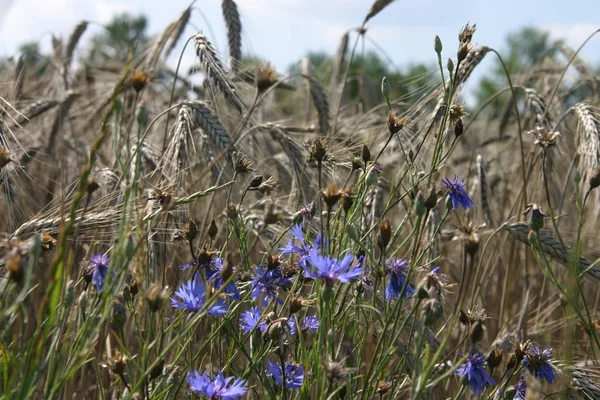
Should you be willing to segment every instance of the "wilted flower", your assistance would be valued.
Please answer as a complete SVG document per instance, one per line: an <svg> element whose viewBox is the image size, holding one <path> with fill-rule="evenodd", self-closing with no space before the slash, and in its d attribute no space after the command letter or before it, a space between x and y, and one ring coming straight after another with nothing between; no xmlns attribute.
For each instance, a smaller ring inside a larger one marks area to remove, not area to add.
<svg viewBox="0 0 600 400"><path fill-rule="evenodd" d="M236 399L246 394L247 388L245 387L246 381L238 377L233 383L229 383L235 378L231 377L225 378L221 370L215 377L212 377L206 373L200 374L196 371L190 371L187 381L190 386L190 390L212 399Z"/></svg>
<svg viewBox="0 0 600 400"><path fill-rule="evenodd" d="M98 292L101 292L107 275L110 261L110 257L105 254L99 254L92 256L89 260L90 264L87 268L88 272L92 272L92 281L96 288Z"/></svg>
<svg viewBox="0 0 600 400"><path fill-rule="evenodd" d="M448 180L450 179L445 178L441 181L447 186L447 194L451 200L453 209L461 208L468 209L475 204L469 196L464 188L466 182L459 179L456 176L453 181Z"/></svg>
<svg viewBox="0 0 600 400"><path fill-rule="evenodd" d="M546 349L542 350L536 346L530 346L527 350L525 356L522 361L522 365L528 369L534 376L541 380L545 380L549 383L553 383L555 379L554 369L549 362L552 358L552 349Z"/></svg>
<svg viewBox="0 0 600 400"><path fill-rule="evenodd" d="M354 256L351 254L346 254L342 260L328 256L319 255L317 249L311 249L310 253L306 260L310 267L305 264L301 265L304 270L306 277L325 280L327 284L332 284L336 279L342 283L347 283L363 274L365 270L361 267L362 257L357 263L353 265Z"/></svg>
<svg viewBox="0 0 600 400"><path fill-rule="evenodd" d="M284 375L280 364L270 361L269 361L267 365L267 375L272 376L277 386L281 385L285 374L285 387L287 390L292 389L297 389L301 388L303 383L304 377L304 367L300 364L295 364L288 362L285 366L285 373Z"/></svg>
<svg viewBox="0 0 600 400"><path fill-rule="evenodd" d="M258 331L263 332L267 327L266 321L262 320L262 315L258 307L254 306L249 310L241 313L240 318L240 328L245 332L243 333L248 333L254 329L258 329Z"/></svg>
<svg viewBox="0 0 600 400"><path fill-rule="evenodd" d="M557 131L549 132L546 128L538 126L535 130L529 131L528 134L533 134L536 138L533 144L537 144L544 148L552 147L556 142L556 138L561 134Z"/></svg>
<svg viewBox="0 0 600 400"><path fill-rule="evenodd" d="M183 309L189 312L194 313L200 311L203 307L206 300L205 298L206 288L200 281L198 274L196 273L193 279L190 280L181 285L171 298L172 307ZM208 313L217 316L223 316L227 311L227 304L220 299L208 309Z"/></svg>
<svg viewBox="0 0 600 400"><path fill-rule="evenodd" d="M385 268L388 274L388 278L389 280L386 288L385 295L386 300L398 299L401 295L403 288L406 286L403 297L406 298L413 296L415 291L407 281L406 277L408 270L408 261L404 259L395 259L390 261L389 261Z"/></svg>
<svg viewBox="0 0 600 400"><path fill-rule="evenodd" d="M483 392L487 385L487 384L494 385L497 383L488 375L485 369L485 357L479 354L475 353L468 356L466 363L457 368L456 375L463 378L463 382L470 387L474 395L477 395Z"/></svg>

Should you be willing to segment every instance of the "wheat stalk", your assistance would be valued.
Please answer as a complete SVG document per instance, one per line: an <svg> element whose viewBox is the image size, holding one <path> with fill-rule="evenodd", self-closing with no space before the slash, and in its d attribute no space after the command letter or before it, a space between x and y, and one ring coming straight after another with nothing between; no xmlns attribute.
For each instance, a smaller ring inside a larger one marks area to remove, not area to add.
<svg viewBox="0 0 600 400"><path fill-rule="evenodd" d="M579 122L579 135L577 151L580 155L581 170L583 176L587 177L592 174L599 164L600 150L600 118L597 110L585 101L575 104L574 109L577 115Z"/></svg>
<svg viewBox="0 0 600 400"><path fill-rule="evenodd" d="M480 193L480 203L484 213L486 220L487 224L491 227L495 227L496 223L492 212L489 200L489 196L488 192L489 188L485 166L481 155L477 155L476 160L478 176Z"/></svg>
<svg viewBox="0 0 600 400"><path fill-rule="evenodd" d="M234 0L222 0L222 11L226 23L229 48L231 59L230 64L232 73L236 73L238 69L238 64L241 59L242 53L242 47L241 40L242 28L238 8Z"/></svg>
<svg viewBox="0 0 600 400"><path fill-rule="evenodd" d="M394 1L395 0L375 0L365 18L363 24L363 26L372 18L382 11L382 10Z"/></svg>
<svg viewBox="0 0 600 400"><path fill-rule="evenodd" d="M172 31L171 31L169 43L165 47L165 59L169 56L171 52L177 44L187 25L189 21L191 14L191 7L188 7L174 24Z"/></svg>
<svg viewBox="0 0 600 400"><path fill-rule="evenodd" d="M571 248L565 249L559 240L555 238L551 232L540 230L538 233L538 237L542 250L544 253L566 265L568 262L568 258L572 253ZM531 231L531 227L525 223L504 224L503 229L507 230L514 238L526 244L529 244L528 236ZM591 267L592 263L581 255L579 262L581 271L596 279L600 279L600 269L595 266Z"/></svg>

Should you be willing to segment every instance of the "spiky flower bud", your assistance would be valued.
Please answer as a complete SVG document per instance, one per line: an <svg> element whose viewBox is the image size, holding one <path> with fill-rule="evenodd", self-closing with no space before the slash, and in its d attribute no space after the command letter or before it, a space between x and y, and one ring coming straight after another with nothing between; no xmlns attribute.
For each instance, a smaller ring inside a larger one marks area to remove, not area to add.
<svg viewBox="0 0 600 400"><path fill-rule="evenodd" d="M391 239L392 233L390 224L388 220L382 220L379 224L379 230L378 245L382 252L386 249Z"/></svg>
<svg viewBox="0 0 600 400"><path fill-rule="evenodd" d="M597 167L593 174L591 176L589 182L590 186L590 190L592 190L599 186L600 186L600 166L598 167Z"/></svg>
<svg viewBox="0 0 600 400"><path fill-rule="evenodd" d="M229 204L226 209L226 214L228 218L233 220L234 219L237 217L237 209L235 205L233 204Z"/></svg>
<svg viewBox="0 0 600 400"><path fill-rule="evenodd" d="M529 215L529 223L531 228L536 232L543 228L544 224L544 219L545 215L537 204L533 203L529 203L522 215Z"/></svg>
<svg viewBox="0 0 600 400"><path fill-rule="evenodd" d="M244 174L250 172L254 170L252 167L252 162L249 158L244 155L239 153L235 153L234 156L234 169L236 173L240 174Z"/></svg>
<svg viewBox="0 0 600 400"><path fill-rule="evenodd" d="M490 352L487 358L487 362L489 367L493 370L494 369L500 365L502 361L503 353L501 349L494 347Z"/></svg>
<svg viewBox="0 0 600 400"><path fill-rule="evenodd" d="M210 224L208 230L208 234L211 239L214 239L218 232L218 228L214 219L213 219Z"/></svg>
<svg viewBox="0 0 600 400"><path fill-rule="evenodd" d="M258 188L261 184L263 181L263 175L256 175L251 178L251 179L248 186L250 188L248 189Z"/></svg>
<svg viewBox="0 0 600 400"><path fill-rule="evenodd" d="M131 74L131 83L134 90L138 93L142 91L146 86L149 83L150 79L149 75L142 70L140 69L134 69Z"/></svg>
<svg viewBox="0 0 600 400"><path fill-rule="evenodd" d="M371 154L369 149L367 145L365 144L364 143L362 149L361 153L361 157L365 165L369 162L371 158Z"/></svg>
<svg viewBox="0 0 600 400"><path fill-rule="evenodd" d="M327 152L325 147L324 145L319 138L315 138L312 144L310 149L310 153L313 159L317 161L318 163L322 163L325 160Z"/></svg>
<svg viewBox="0 0 600 400"><path fill-rule="evenodd" d="M443 48L441 39L440 38L438 35L435 35L434 42L434 49L437 54L441 54Z"/></svg>
<svg viewBox="0 0 600 400"><path fill-rule="evenodd" d="M198 229L197 224L194 220L190 219L186 224L183 231L185 239L189 242L191 242L197 237L198 233Z"/></svg>
<svg viewBox="0 0 600 400"><path fill-rule="evenodd" d="M415 214L419 217L423 216L427 210L427 208L425 204L425 199L423 194L420 190L416 195L415 202Z"/></svg>
<svg viewBox="0 0 600 400"><path fill-rule="evenodd" d="M456 138L460 137L462 134L464 130L463 123L461 118L460 118L456 120L454 128L454 133Z"/></svg>
<svg viewBox="0 0 600 400"><path fill-rule="evenodd" d="M452 59L450 58L448 58L447 63L447 69L451 75L452 74L454 73L454 63Z"/></svg>

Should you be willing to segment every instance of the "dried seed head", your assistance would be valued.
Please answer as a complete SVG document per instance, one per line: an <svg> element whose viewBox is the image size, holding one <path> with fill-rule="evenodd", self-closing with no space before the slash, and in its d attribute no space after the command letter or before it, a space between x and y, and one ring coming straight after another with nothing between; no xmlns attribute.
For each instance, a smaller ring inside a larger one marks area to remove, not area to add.
<svg viewBox="0 0 600 400"><path fill-rule="evenodd" d="M404 118L401 118L397 117L393 111L389 111L387 123L390 134L393 135L403 129L407 122Z"/></svg>
<svg viewBox="0 0 600 400"><path fill-rule="evenodd" d="M263 181L263 175L255 175L250 180L248 188L251 189L258 188L261 184Z"/></svg>
<svg viewBox="0 0 600 400"><path fill-rule="evenodd" d="M338 189L336 185L330 184L325 191L322 192L322 195L325 202L329 210L331 210L340 199L342 196L342 192Z"/></svg>
<svg viewBox="0 0 600 400"><path fill-rule="evenodd" d="M131 80L132 86L137 93L141 92L146 86L150 81L150 77L147 73L140 69L134 69L131 74Z"/></svg>
<svg viewBox="0 0 600 400"><path fill-rule="evenodd" d="M498 348L493 348L490 352L487 358L487 363L491 370L495 369L497 367L501 364L503 355L503 352Z"/></svg>
<svg viewBox="0 0 600 400"><path fill-rule="evenodd" d="M361 155L362 160L366 166L368 162L369 162L371 158L371 154L369 149L367 145L365 144L363 144Z"/></svg>
<svg viewBox="0 0 600 400"><path fill-rule="evenodd" d="M198 229L197 224L194 220L190 219L186 224L183 231L185 239L189 242L191 242L197 237L198 233Z"/></svg>
<svg viewBox="0 0 600 400"><path fill-rule="evenodd" d="M474 34L476 30L476 23L475 25L474 23L472 27L468 22L461 30L459 33L459 42L462 43L470 43Z"/></svg>
<svg viewBox="0 0 600 400"><path fill-rule="evenodd" d="M268 179L260 184L257 189L261 194L266 195L270 195L273 189L278 186L275 181L273 177L269 177Z"/></svg>
<svg viewBox="0 0 600 400"><path fill-rule="evenodd" d="M325 370L327 378L330 384L334 387L340 386L345 383L348 375L348 371L345 367L343 363L341 362L330 361L322 364Z"/></svg>
<svg viewBox="0 0 600 400"><path fill-rule="evenodd" d="M146 292L145 298L151 311L155 312L159 311L162 307L165 299L169 298L169 292L168 288L162 288L156 283L152 283Z"/></svg>
<svg viewBox="0 0 600 400"><path fill-rule="evenodd" d="M48 251L53 249L57 244L57 240L49 233L45 231L41 233L41 238L40 236L42 249Z"/></svg>
<svg viewBox="0 0 600 400"><path fill-rule="evenodd" d="M289 320L286 318L278 318L268 323L267 327L263 333L263 339L266 341L270 340L275 341L279 340L285 332L285 329L288 328L287 321Z"/></svg>
<svg viewBox="0 0 600 400"><path fill-rule="evenodd" d="M415 211L416 215L420 217L420 216L424 215L427 210L427 208L425 204L425 198L422 192L420 191L416 194L415 201Z"/></svg>
<svg viewBox="0 0 600 400"><path fill-rule="evenodd" d="M454 104L450 107L449 118L452 124L459 120L463 118L468 115L463 104Z"/></svg>
<svg viewBox="0 0 600 400"><path fill-rule="evenodd" d="M301 296L296 296L298 297L293 297L290 302L289 309L289 311L290 315L291 315L299 311L304 307L314 304L314 301L312 301L308 300Z"/></svg>
<svg viewBox="0 0 600 400"><path fill-rule="evenodd" d="M214 239L216 236L218 232L218 228L214 219L213 219L210 224L208 230L208 234L211 239Z"/></svg>
<svg viewBox="0 0 600 400"><path fill-rule="evenodd" d="M278 75L276 71L267 64L261 64L257 67L255 79L256 81L256 86L259 93L263 92L272 86L277 82Z"/></svg>
<svg viewBox="0 0 600 400"><path fill-rule="evenodd" d="M378 245L382 252L386 249L391 239L392 232L391 231L391 226L388 220L382 220L379 224L379 230Z"/></svg>
<svg viewBox="0 0 600 400"><path fill-rule="evenodd" d="M111 315L111 326L117 331L121 331L123 328L127 320L127 310L125 306L121 300L117 298L113 301Z"/></svg>
<svg viewBox="0 0 600 400"><path fill-rule="evenodd" d="M457 237L458 238L463 240L465 250L470 256L474 256L477 252L479 248L480 244L480 240L478 232L478 228L472 221L467 224L463 224L460 228Z"/></svg>
<svg viewBox="0 0 600 400"><path fill-rule="evenodd" d="M484 326L482 321L478 320L471 326L470 335L471 342L474 344L479 342L483 337L484 333Z"/></svg>
<svg viewBox="0 0 600 400"><path fill-rule="evenodd" d="M529 203L523 213L523 215L529 215L529 223L531 228L536 232L543 228L545 215L537 204L533 203Z"/></svg>
<svg viewBox="0 0 600 400"><path fill-rule="evenodd" d="M430 210L432 209L436 206L438 198L437 189L436 191L435 187L432 187L428 189L426 194L425 205L429 211Z"/></svg>
<svg viewBox="0 0 600 400"><path fill-rule="evenodd" d="M114 356L112 357L111 362L111 368L113 373L119 376L121 376L125 373L125 369L128 361L128 357L120 352L121 351L116 351Z"/></svg>
<svg viewBox="0 0 600 400"><path fill-rule="evenodd" d="M277 269L281 264L280 260L279 255L273 255L269 254L267 257L267 268L269 271Z"/></svg>
<svg viewBox="0 0 600 400"><path fill-rule="evenodd" d="M343 188L345 189L342 192L342 207L345 213L348 214L348 213L352 207L354 199L354 194L351 189L347 188Z"/></svg>
<svg viewBox="0 0 600 400"><path fill-rule="evenodd" d="M455 123L454 130L455 137L457 138L461 136L464 130L462 119L457 119Z"/></svg>
<svg viewBox="0 0 600 400"><path fill-rule="evenodd" d="M546 128L538 126L535 130L529 131L528 134L533 134L536 138L533 144L537 144L543 148L548 148L554 146L556 143L556 138L561 134L557 131L553 132L549 132Z"/></svg>
<svg viewBox="0 0 600 400"><path fill-rule="evenodd" d="M421 315L424 324L428 326L432 326L440 319L443 314L443 308L442 303L439 299L435 298L429 298L424 300L422 304Z"/></svg>
<svg viewBox="0 0 600 400"><path fill-rule="evenodd" d="M226 209L226 214L229 219L236 219L238 214L236 206L233 204L229 204Z"/></svg>
<svg viewBox="0 0 600 400"><path fill-rule="evenodd" d="M6 146L0 146L0 170L9 163L13 161L10 153Z"/></svg>
<svg viewBox="0 0 600 400"><path fill-rule="evenodd" d="M393 387L392 383L381 380L380 380L377 385L377 393L381 396L382 396L391 390Z"/></svg>
<svg viewBox="0 0 600 400"><path fill-rule="evenodd" d="M235 153L234 158L234 169L236 173L240 174L244 174L255 170L252 167L252 161L247 157L246 156L239 153Z"/></svg>
<svg viewBox="0 0 600 400"><path fill-rule="evenodd" d="M310 153L311 157L319 163L321 163L325 160L327 153L326 149L324 145L319 138L315 138L312 144L310 149Z"/></svg>
<svg viewBox="0 0 600 400"><path fill-rule="evenodd" d="M592 190L599 186L600 186L600 166L598 167L597 167L593 174L591 176L589 182L590 186L590 190Z"/></svg>
<svg viewBox="0 0 600 400"><path fill-rule="evenodd" d="M197 258L197 264L201 266L207 265L211 262L213 258L216 253L208 250L204 247L200 252Z"/></svg>

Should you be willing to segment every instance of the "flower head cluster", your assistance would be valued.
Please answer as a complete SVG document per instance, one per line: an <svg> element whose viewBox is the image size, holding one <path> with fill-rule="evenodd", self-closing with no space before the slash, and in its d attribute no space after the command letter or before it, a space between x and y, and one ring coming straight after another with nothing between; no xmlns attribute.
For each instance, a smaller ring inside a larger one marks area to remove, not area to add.
<svg viewBox="0 0 600 400"><path fill-rule="evenodd" d="M526 352L525 356L522 361L522 365L526 368L537 378L541 380L545 380L549 383L553 383L555 379L554 369L548 360L552 360L552 349L546 349L542 350L536 346L530 346Z"/></svg>
<svg viewBox="0 0 600 400"><path fill-rule="evenodd" d="M398 299L401 295L404 288L403 298L411 297L415 292L411 285L407 282L406 277L408 270L408 261L404 259L396 259L389 261L385 268L388 274L389 281L386 288L385 295L386 300Z"/></svg>
<svg viewBox="0 0 600 400"><path fill-rule="evenodd" d="M280 266L270 270L264 266L258 266L255 271L254 275L252 277L252 289L251 296L252 300L256 300L260 296L264 295L263 302L263 306L266 306L271 299L277 298L277 289L280 288L286 290L291 286L291 280L284 276Z"/></svg>
<svg viewBox="0 0 600 400"><path fill-rule="evenodd" d="M264 332L267 327L267 322L262 319L262 314L258 307L254 306L249 310L242 312L240 318L240 328L246 333L248 333L254 329L256 329L260 332Z"/></svg>
<svg viewBox="0 0 600 400"><path fill-rule="evenodd" d="M189 312L194 313L200 311L204 306L206 301L205 296L206 288L200 281L198 274L196 273L192 279L182 284L171 298L172 307L183 309ZM227 311L227 306L225 302L220 299L208 309L208 313L215 316L223 316Z"/></svg>
<svg viewBox="0 0 600 400"><path fill-rule="evenodd" d="M453 182L446 178L442 180L447 189L447 194L450 198L452 203L452 208L455 209L459 208L467 209L471 208L475 204L468 194L465 189L466 182L459 179L460 178L455 177Z"/></svg>
<svg viewBox="0 0 600 400"><path fill-rule="evenodd" d="M362 261L361 257L358 262L353 264L354 256L351 254L346 254L341 260L328 256L321 256L316 249L311 249L305 264L301 265L304 270L305 277L325 280L326 284L332 284L336 280L342 283L347 283L363 274L365 270L361 267Z"/></svg>
<svg viewBox="0 0 600 400"><path fill-rule="evenodd" d="M102 292L104 284L108 271L110 261L110 257L105 254L98 254L93 256L89 260L90 264L88 265L87 270L92 273L92 281L96 288L97 292Z"/></svg>
<svg viewBox="0 0 600 400"><path fill-rule="evenodd" d="M301 321L300 327L301 331L314 332L319 328L319 322L317 316L305 316ZM297 320L295 315L288 319L287 323L290 329L290 332L293 336L297 331Z"/></svg>
<svg viewBox="0 0 600 400"><path fill-rule="evenodd" d="M191 371L188 376L187 380L191 391L207 397L210 399L236 399L242 396L246 393L247 389L245 385L246 381L240 378L235 379L233 383L229 383L235 378L231 377L225 378L221 370L217 375L212 377L206 373L200 374L196 371Z"/></svg>
<svg viewBox="0 0 600 400"><path fill-rule="evenodd" d="M466 362L458 368L455 373L460 377L462 377L464 383L470 387L474 395L477 395L483 392L487 385L487 384L494 385L497 383L487 374L485 367L485 357L477 353L473 353L466 358Z"/></svg>
<svg viewBox="0 0 600 400"><path fill-rule="evenodd" d="M289 390L301 388L304 380L304 367L300 364L286 363L285 368L285 374L281 373L283 372L281 366L277 363L269 361L266 369L268 375L272 376L277 386L281 385L285 376L285 388Z"/></svg>

